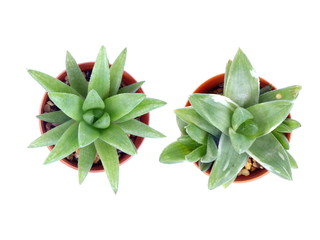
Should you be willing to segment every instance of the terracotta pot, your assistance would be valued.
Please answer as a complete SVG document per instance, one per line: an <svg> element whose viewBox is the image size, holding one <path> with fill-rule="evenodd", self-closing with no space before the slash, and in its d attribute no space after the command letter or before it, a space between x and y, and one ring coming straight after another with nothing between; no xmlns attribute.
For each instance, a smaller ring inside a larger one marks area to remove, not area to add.
<svg viewBox="0 0 320 240"><path fill-rule="evenodd" d="M208 93L215 88L220 84L224 83L224 74L220 74L209 79L200 85L193 93ZM237 177L235 180L236 183L240 183L252 181L260 178L264 176L269 173L269 171L265 169L256 169L256 170L251 173L251 171L249 176L244 176L242 175ZM272 89L276 89L275 87L264 79L259 77L260 81L260 86L261 88L267 85L271 85ZM289 141L291 137L291 133L287 133L286 136ZM210 175L211 169L210 169L203 173L207 174L205 175ZM190 106L189 100L186 105L186 106ZM198 164L196 161L195 165L199 168Z"/></svg>
<svg viewBox="0 0 320 240"><path fill-rule="evenodd" d="M126 72L124 71L123 75L122 80L123 85L129 85L137 82L133 77ZM83 71L93 70L94 62L86 62L88 63L83 63L79 64L80 69ZM65 158L61 160L59 160L63 163L72 168L77 169L78 169L77 162L78 161L71 161ZM44 107L48 100L49 100L48 94L46 91L42 100L40 108L40 114L44 113ZM103 172L104 170L102 165L100 161L99 163L93 165L90 171L91 172ZM134 137L133 142L136 148L138 149L142 143L144 139L145 138L139 137ZM120 165L124 163L131 158L131 155L125 154L123 153L119 159ZM140 121L148 125L150 116L148 112L147 114L143 115L140 117ZM45 133L47 131L45 127L45 122L41 120L40 121L40 128L41 134ZM64 81L67 74L66 71L64 71L58 75L57 79ZM136 92L140 93L144 93L142 89L141 88ZM53 148L53 146L48 146L50 152Z"/></svg>

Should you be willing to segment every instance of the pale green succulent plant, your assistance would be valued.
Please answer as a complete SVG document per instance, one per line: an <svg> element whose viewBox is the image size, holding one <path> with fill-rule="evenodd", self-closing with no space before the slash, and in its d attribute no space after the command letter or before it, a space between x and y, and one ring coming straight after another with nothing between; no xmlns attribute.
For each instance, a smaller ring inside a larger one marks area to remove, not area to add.
<svg viewBox="0 0 320 240"><path fill-rule="evenodd" d="M30 75L47 91L50 99L61 110L39 115L39 119L52 123L59 123L59 125L44 134L31 143L29 147L36 147L56 145L45 160L45 164L54 162L64 158L79 149L78 169L79 175L79 182L82 184L93 164L97 152L113 190L116 194L118 189L119 175L119 162L117 149L127 154L132 155L136 154L136 148L128 136L129 134L142 137L149 137L153 138L164 137L164 135L136 119L134 119L164 105L163 101L146 97L143 93L136 93L143 82L136 83L120 88L126 56L126 49L122 51L110 68L105 48L101 47L92 71L89 83L85 78L74 58L67 51L66 60L66 69L70 86L51 76L34 70L29 70Z"/></svg>
<svg viewBox="0 0 320 240"><path fill-rule="evenodd" d="M246 55L239 49L233 61L228 61L224 80L223 95L215 94L193 94L189 99L191 106L176 110L178 125L182 133L176 142L172 143L164 149L160 157L161 163L176 163L184 161L198 162L201 170L206 171L212 167L209 178L208 185L210 190L222 185L226 187L234 181L237 175L247 162L249 156L252 157L266 169L275 174L288 180L292 179L291 168L297 168L297 164L288 151L289 143L284 134L292 131L300 126L299 122L287 117L300 90L301 86L293 86L272 91L270 86L260 89L259 79Z"/></svg>

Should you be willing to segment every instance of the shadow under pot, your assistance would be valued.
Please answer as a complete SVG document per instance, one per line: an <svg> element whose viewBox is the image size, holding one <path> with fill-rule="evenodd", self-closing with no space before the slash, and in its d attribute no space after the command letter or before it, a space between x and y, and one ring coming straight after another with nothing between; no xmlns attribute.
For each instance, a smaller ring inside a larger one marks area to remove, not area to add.
<svg viewBox="0 0 320 240"><path fill-rule="evenodd" d="M59 110L50 99L47 92L46 92L43 97L40 108L40 114ZM67 157L59 161L70 167L77 170L78 166L77 155L78 155L77 151ZM85 63L78 64L85 77L89 81L94 64L94 62L89 62ZM131 75L124 71L123 73L121 87L127 86L133 84L137 82ZM103 172L104 169L101 162L97 156L95 161L91 168L90 172ZM41 134L43 134L56 126L53 124L40 120L40 128ZM130 138L137 150L143 142L144 138L136 136L131 135ZM118 150L119 160L120 165L124 163L131 158L131 156ZM56 77L57 79L68 84L67 73L64 71ZM148 125L150 116L148 112L147 114L140 116L138 120ZM140 87L137 91L137 93L144 93ZM50 152L55 146L48 146Z"/></svg>
<svg viewBox="0 0 320 240"><path fill-rule="evenodd" d="M209 79L200 85L193 93L204 93L223 94L223 92L224 74L220 74ZM256 180L264 176L270 172L264 168L258 163L253 159L250 156L248 160L252 166L254 163L257 167L252 171L249 171L249 175L245 176L246 175L238 175L234 182L238 183L242 183L251 181ZM260 84L260 88L262 88L268 85L272 86L272 90L276 89L274 86L264 79L260 77L259 76ZM286 133L285 135L289 142L291 137L291 133ZM206 175L210 175L211 169L210 167L208 170L204 172ZM199 162L195 162L194 164L199 168ZM188 101L185 106L190 106L190 102ZM287 116L290 118L290 115Z"/></svg>

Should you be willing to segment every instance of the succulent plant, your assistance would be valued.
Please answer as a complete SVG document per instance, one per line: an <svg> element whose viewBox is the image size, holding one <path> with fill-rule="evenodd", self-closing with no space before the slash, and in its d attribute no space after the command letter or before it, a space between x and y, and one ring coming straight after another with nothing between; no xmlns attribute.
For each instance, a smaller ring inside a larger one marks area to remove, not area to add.
<svg viewBox="0 0 320 240"><path fill-rule="evenodd" d="M96 154L98 154L113 190L116 194L118 188L119 174L119 161L117 149L129 155L136 154L136 149L128 135L153 138L164 137L164 135L136 119L138 117L164 105L163 101L146 97L143 93L135 93L144 82L138 82L121 88L121 84L126 55L126 48L122 51L110 68L105 48L102 46L95 62L89 82L85 78L74 58L67 51L66 58L66 70L70 86L59 80L46 74L33 70L27 70L30 74L48 93L49 98L60 110L39 115L39 119L52 123L60 124L42 135L31 143L29 147L36 147L56 145L45 160L45 164L51 163L66 157L75 151L79 149L78 169L79 183L83 182L93 164Z"/></svg>
<svg viewBox="0 0 320 240"><path fill-rule="evenodd" d="M291 168L297 168L297 164L288 151L289 143L285 135L300 126L299 122L288 117L294 101L302 87L298 86L291 86L273 91L270 85L260 89L259 78L245 54L239 49L233 60L229 60L224 77L223 94L192 94L189 99L191 106L175 110L177 120L182 136L165 148L160 157L160 163L176 163L186 161L198 163L201 170L206 171L212 167L207 188L212 189L222 185L226 187L234 181L240 171L248 161L249 156L253 158L266 169L275 174L288 180L292 179Z"/></svg>

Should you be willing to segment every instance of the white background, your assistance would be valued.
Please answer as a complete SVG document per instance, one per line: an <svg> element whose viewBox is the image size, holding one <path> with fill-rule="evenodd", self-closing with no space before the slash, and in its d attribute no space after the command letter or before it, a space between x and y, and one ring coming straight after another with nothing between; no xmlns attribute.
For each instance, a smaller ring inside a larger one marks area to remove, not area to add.
<svg viewBox="0 0 320 240"><path fill-rule="evenodd" d="M320 16L317 1L306 0L302 1L186 1L57 1L13 0L0 3L1 44L0 49L1 83L0 102L1 106L0 211L0 239L220 239L320 239L319 220L320 209L319 184L319 126L319 63L320 43L319 30ZM299 163L299 169L293 171L294 181L290 182L271 174L257 181L245 184L235 184L226 190L222 188L211 191L207 190L207 177L190 164L165 165L159 163L158 158L163 148L180 135L175 123L174 109L183 107L188 97L196 87L209 78L223 72L228 59L233 57L239 47L243 48L259 74L279 88L296 84L302 85L303 89L292 111L292 116L304 125L294 132L291 143L291 152ZM76 171L58 162L48 165L42 164L48 153L48 148L27 149L27 145L40 134L36 117L44 90L27 74L26 69L34 69L56 76L64 69L65 54L68 49L79 62L94 61L101 44L106 46L111 63L124 47L129 48L125 69L139 81L145 80L144 89L148 96L164 100L169 104L151 113L151 125L168 136L163 139L146 139L136 156L120 168L120 184L118 194L114 195L104 173L89 175L83 184L79 186Z"/></svg>

